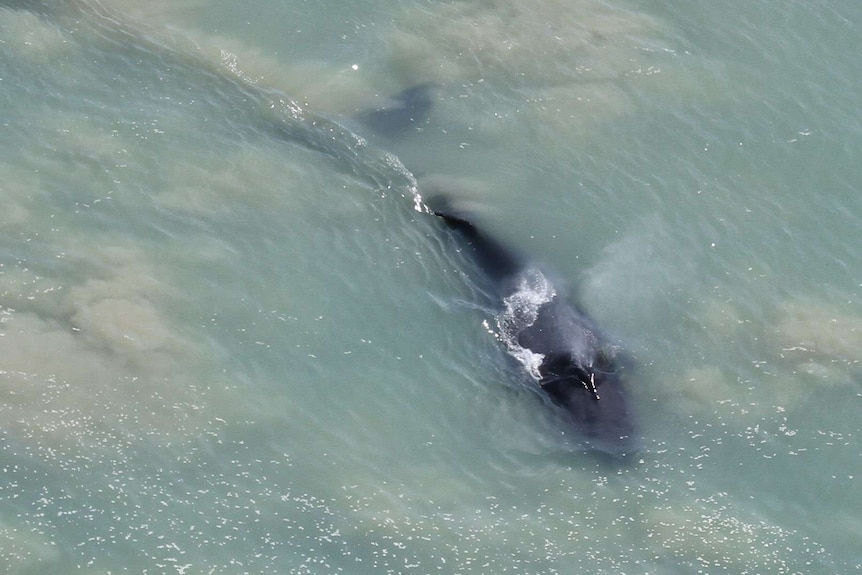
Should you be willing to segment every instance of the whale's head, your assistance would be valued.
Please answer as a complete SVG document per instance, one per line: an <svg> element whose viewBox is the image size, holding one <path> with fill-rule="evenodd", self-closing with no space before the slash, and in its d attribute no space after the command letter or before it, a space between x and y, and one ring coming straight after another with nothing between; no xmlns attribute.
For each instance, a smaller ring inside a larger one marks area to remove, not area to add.
<svg viewBox="0 0 862 575"><path fill-rule="evenodd" d="M541 383L542 390L564 411L564 420L578 431L590 448L616 456L627 456L637 451L638 445L632 416L627 403L620 368L603 363L598 366L584 366L570 358L556 358L557 362L569 362L566 366L557 365L555 372L560 375L545 378Z"/></svg>

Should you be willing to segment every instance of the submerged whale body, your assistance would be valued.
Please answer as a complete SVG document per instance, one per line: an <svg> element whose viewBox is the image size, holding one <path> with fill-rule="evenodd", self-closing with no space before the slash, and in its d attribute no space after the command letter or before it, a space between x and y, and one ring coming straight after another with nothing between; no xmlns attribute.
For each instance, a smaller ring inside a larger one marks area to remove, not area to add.
<svg viewBox="0 0 862 575"><path fill-rule="evenodd" d="M531 372L543 394L559 407L565 420L576 429L590 448L616 455L623 455L635 450L634 428L621 381L622 366L615 349L606 342L589 317L562 298L539 270L527 265L502 245L478 230L468 219L445 207L430 210L460 235L466 252L473 256L487 277L495 285L504 307L498 335L516 357L529 356Z"/></svg>

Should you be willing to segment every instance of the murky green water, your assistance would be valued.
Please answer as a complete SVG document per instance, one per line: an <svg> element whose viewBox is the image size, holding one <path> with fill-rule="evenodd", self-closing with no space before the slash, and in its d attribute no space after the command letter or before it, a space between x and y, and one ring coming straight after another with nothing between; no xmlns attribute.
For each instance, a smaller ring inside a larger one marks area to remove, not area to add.
<svg viewBox="0 0 862 575"><path fill-rule="evenodd" d="M859 569L862 508L854 490L859 472L862 338L859 165L862 129L858 27L862 10L855 2L406 1L240 3L217 0L47 2L6 0L0 3L0 571L7 573L846 573ZM633 357L638 369L628 388L644 447L631 461L611 463L581 449L526 384L525 375L486 328L494 319L471 280L476 266L455 250L439 220L415 210L416 196L442 190L460 200L489 231L548 266ZM371 134L354 118L402 90L432 82L435 102L428 118L395 137Z"/></svg>

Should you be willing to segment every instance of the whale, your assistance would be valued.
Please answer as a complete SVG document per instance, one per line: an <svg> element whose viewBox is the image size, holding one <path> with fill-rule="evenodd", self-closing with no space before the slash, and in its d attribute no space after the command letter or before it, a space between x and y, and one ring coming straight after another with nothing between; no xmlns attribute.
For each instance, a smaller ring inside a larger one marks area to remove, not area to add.
<svg viewBox="0 0 862 575"><path fill-rule="evenodd" d="M590 316L562 294L560 287L528 259L479 229L470 216L455 208L451 193L437 192L424 204L422 210L439 218L458 239L459 249L473 258L483 277L475 278L481 292L492 294L498 308L496 336L527 372L533 389L560 415L565 428L573 430L579 445L615 457L626 456L638 450L632 413L629 407L624 382L630 362L598 327ZM359 114L357 118L370 131L390 139L417 133L431 112L437 87L430 83L422 83L408 88L384 101L377 107Z"/></svg>
<svg viewBox="0 0 862 575"><path fill-rule="evenodd" d="M596 325L592 318L561 294L544 273L526 259L479 229L470 218L452 209L449 199L426 203L429 213L441 219L452 233L456 234L461 251L473 259L484 278L476 280L490 287L499 307L496 335L525 366L540 395L560 414L563 424L577 434L579 445L614 456L627 456L637 451L635 428L624 387L624 378L628 362L623 354Z"/></svg>

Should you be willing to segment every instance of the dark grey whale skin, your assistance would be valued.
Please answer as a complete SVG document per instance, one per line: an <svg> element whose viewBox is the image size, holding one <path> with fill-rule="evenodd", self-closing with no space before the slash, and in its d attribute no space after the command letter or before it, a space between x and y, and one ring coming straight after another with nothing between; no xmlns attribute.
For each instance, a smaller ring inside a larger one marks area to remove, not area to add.
<svg viewBox="0 0 862 575"><path fill-rule="evenodd" d="M565 421L579 433L588 448L616 456L626 456L637 451L635 432L621 377L623 367L590 318L575 306L556 295L541 306L534 322L516 334L519 346L545 356L539 370L539 386L543 394L559 407ZM431 208L432 213L443 219L448 227L461 236L462 250L472 256L489 280L493 282L501 299L515 291L519 276L526 268L525 263L504 246L477 229L474 224L449 208L443 199L443 207Z"/></svg>

